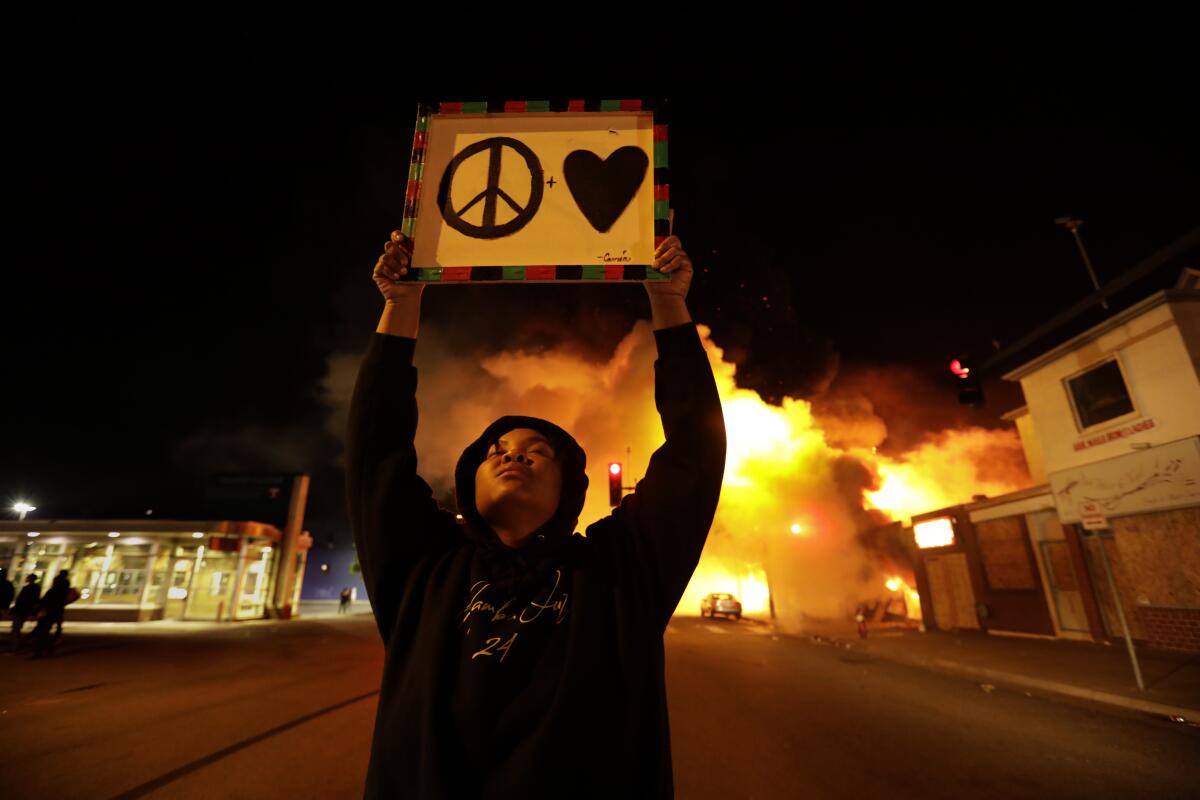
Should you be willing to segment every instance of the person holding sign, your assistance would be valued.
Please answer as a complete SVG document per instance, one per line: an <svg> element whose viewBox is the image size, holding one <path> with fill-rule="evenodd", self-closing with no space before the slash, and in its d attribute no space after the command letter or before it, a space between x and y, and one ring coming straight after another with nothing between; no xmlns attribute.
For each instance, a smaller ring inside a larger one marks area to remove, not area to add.
<svg viewBox="0 0 1200 800"><path fill-rule="evenodd" d="M386 305L359 372L349 417L346 453L348 504L365 583L386 652L365 796L438 798L669 797L673 795L662 635L700 557L719 497L725 460L725 426L713 375L685 301L694 268L676 236L669 238L656 250L654 267L671 279L647 284L657 351L655 396L667 441L653 454L645 477L609 516L575 533L587 486L585 453L568 432L552 422L532 417L501 417L465 448L456 470L456 498L462 522L438 505L419 475L413 442L417 424L415 351L423 283L407 280L412 241L394 231L373 271Z"/></svg>

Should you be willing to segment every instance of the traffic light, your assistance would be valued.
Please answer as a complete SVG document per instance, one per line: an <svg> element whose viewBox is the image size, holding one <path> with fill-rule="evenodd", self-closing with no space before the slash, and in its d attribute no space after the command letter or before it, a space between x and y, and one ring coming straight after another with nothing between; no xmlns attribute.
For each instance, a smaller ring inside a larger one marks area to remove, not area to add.
<svg viewBox="0 0 1200 800"><path fill-rule="evenodd" d="M958 398L960 404L981 407L984 403L983 390L979 379L970 361L966 359L954 359L950 364L950 370L955 376L959 387Z"/></svg>
<svg viewBox="0 0 1200 800"><path fill-rule="evenodd" d="M616 506L620 504L623 494L623 473L622 464L618 462L609 463L609 486L610 506Z"/></svg>

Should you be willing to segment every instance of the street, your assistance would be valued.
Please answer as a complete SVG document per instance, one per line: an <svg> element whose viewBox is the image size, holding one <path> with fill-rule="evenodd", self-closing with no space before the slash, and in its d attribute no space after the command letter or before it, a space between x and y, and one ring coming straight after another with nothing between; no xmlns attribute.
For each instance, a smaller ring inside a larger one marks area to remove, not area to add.
<svg viewBox="0 0 1200 800"><path fill-rule="evenodd" d="M1200 728L975 682L867 657L849 649L771 633L766 625L676 617L666 637L676 792L679 798L1195 797L1200 759ZM357 798L365 775L382 653L370 616L222 625L69 626L55 657L41 661L0 653L0 783L5 795L53 798Z"/></svg>

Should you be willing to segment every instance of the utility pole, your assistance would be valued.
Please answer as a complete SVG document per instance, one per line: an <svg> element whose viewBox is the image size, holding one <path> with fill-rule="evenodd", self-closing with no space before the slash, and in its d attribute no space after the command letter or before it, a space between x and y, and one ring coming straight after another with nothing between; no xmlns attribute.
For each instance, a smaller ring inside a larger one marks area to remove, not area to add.
<svg viewBox="0 0 1200 800"><path fill-rule="evenodd" d="M1092 264L1089 257L1078 229L1085 223L1081 220L1070 216L1056 218L1055 222L1070 231L1073 235L1095 290L1099 290L1100 286ZM1102 300L1101 305L1104 309L1108 309L1107 300Z"/></svg>

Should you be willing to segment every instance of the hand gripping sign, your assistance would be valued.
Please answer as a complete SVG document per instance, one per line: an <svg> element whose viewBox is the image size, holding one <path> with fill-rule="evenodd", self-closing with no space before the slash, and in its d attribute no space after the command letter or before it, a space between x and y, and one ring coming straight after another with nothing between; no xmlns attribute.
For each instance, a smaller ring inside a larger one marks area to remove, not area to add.
<svg viewBox="0 0 1200 800"><path fill-rule="evenodd" d="M418 109L402 231L414 240L412 279L429 282L594 282L670 280L652 268L654 250L668 234L667 132L662 104L628 101L540 101L421 104Z"/></svg>

